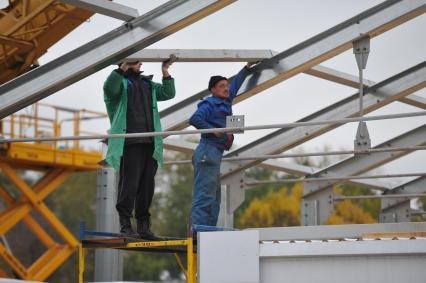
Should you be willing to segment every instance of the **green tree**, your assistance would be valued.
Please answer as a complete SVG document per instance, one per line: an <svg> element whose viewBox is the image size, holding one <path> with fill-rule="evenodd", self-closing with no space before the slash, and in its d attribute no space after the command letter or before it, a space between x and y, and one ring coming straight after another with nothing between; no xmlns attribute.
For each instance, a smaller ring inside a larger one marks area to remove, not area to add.
<svg viewBox="0 0 426 283"><path fill-rule="evenodd" d="M84 172L82 173L76 173L71 176L56 190L47 198L46 202L48 206L78 240L79 234L79 222L84 220L88 229L94 229L96 216L96 172ZM61 265L48 280L50 282L57 282L66 283L77 282L78 274L78 255L76 251L63 265ZM85 277L88 280L94 276L94 252L90 251L86 254L85 261ZM49 230L53 233L51 227L47 226ZM64 241L57 237L58 241L62 242Z"/></svg>

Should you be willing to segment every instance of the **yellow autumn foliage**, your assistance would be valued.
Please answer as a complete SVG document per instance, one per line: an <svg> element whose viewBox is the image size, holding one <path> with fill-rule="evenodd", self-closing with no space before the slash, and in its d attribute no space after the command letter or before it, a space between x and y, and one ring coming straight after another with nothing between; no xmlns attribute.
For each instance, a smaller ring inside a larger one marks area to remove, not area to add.
<svg viewBox="0 0 426 283"><path fill-rule="evenodd" d="M376 221L370 213L366 212L361 208L355 205L349 200L345 200L336 204L333 213L330 217L326 223L330 225L347 224L360 224L375 223Z"/></svg>
<svg viewBox="0 0 426 283"><path fill-rule="evenodd" d="M285 187L278 191L268 193L264 198L260 199L257 198L253 200L244 212L239 219L239 227L270 227L293 226L300 225L300 203L303 192L303 184L296 184L289 193L289 189Z"/></svg>
<svg viewBox="0 0 426 283"><path fill-rule="evenodd" d="M298 183L290 190L286 187L274 192L270 192L262 198L255 198L243 212L237 221L240 228L249 227L276 227L295 226L300 225L300 206L303 194L303 183ZM353 203L349 199L335 204L335 208L333 213L326 224L351 224L372 223L376 222L372 215ZM335 187L335 192L338 191Z"/></svg>

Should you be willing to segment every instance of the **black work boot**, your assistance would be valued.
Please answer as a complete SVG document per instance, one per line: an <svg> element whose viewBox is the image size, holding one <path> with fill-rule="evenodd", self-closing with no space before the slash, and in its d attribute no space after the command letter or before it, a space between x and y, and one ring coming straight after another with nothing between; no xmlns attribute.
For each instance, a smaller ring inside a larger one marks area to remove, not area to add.
<svg viewBox="0 0 426 283"><path fill-rule="evenodd" d="M140 219L137 219L137 232L139 235L141 239L151 241L160 241L164 239L160 237L155 235L150 229L151 224L150 219L149 217L144 217Z"/></svg>
<svg viewBox="0 0 426 283"><path fill-rule="evenodd" d="M121 216L119 217L120 225L120 232L122 236L129 237L135 237L136 235L133 229L132 230L131 222L129 217L125 217Z"/></svg>

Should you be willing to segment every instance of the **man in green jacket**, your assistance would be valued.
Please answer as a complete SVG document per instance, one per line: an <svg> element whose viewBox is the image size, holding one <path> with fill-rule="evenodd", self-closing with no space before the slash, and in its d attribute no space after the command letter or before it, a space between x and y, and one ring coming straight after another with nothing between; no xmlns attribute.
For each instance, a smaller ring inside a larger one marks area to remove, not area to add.
<svg viewBox="0 0 426 283"><path fill-rule="evenodd" d="M126 236L135 236L130 220L134 209L137 222L137 232L141 238L148 240L160 240L150 230L151 223L149 210L153 197L155 185L154 179L158 166L162 166L163 160L163 149L162 136L148 138L113 138L108 140L108 148L106 162L119 172L119 182L116 208L120 218L120 233ZM172 58L162 63L162 71L163 77L162 84L153 82L151 76L144 76L140 70L142 62L121 63L117 69L112 71L103 85L104 99L111 125L111 134L151 132L162 131L157 102L172 99L175 95L175 89L174 80L168 72L169 66L176 60Z"/></svg>

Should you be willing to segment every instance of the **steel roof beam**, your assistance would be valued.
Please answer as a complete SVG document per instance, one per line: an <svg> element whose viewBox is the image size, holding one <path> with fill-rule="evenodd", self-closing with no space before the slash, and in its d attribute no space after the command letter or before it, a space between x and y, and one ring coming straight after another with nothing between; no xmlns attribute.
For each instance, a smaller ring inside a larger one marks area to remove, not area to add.
<svg viewBox="0 0 426 283"><path fill-rule="evenodd" d="M167 59L173 54L177 56L179 62L255 62L270 58L278 54L278 52L270 50L252 49L192 49L145 49L129 56L121 61L134 62L132 61L153 62L162 62ZM325 66L317 65L305 71L304 73L326 80L358 89L359 85L358 77L353 75L330 68ZM426 109L426 99L422 97L413 94L400 99L401 102L420 108ZM376 83L372 81L364 78L364 87L370 87Z"/></svg>
<svg viewBox="0 0 426 283"><path fill-rule="evenodd" d="M59 90L108 66L154 43L236 1L234 0L207 0L203 1L191 0L172 0L118 28L66 54L7 83L0 86L0 119L44 98Z"/></svg>
<svg viewBox="0 0 426 283"><path fill-rule="evenodd" d="M169 58L172 53L177 57L177 62L254 62L273 57L276 52L266 49L252 49L254 50L246 49L144 49L133 54L122 60L130 62L134 61L151 62L161 62Z"/></svg>
<svg viewBox="0 0 426 283"><path fill-rule="evenodd" d="M138 10L127 6L110 1L104 0L60 0L60 2L78 7L84 9L88 10L92 12L104 15L125 21L130 21L139 16Z"/></svg>
<svg viewBox="0 0 426 283"><path fill-rule="evenodd" d="M406 96L426 86L426 61L392 77L365 90L364 100L365 110L365 114L380 108L396 100ZM331 130L338 127L338 125L328 125L324 126L300 127L292 129L284 129L278 130L225 156L228 157L247 154L253 155L276 154L288 150L304 142ZM358 115L358 93L351 96L318 111L298 121L314 121L324 119L331 119L349 117L353 117ZM237 165L229 164L223 164L221 171L223 176L227 176L255 165L262 160L257 161L246 161L242 162Z"/></svg>
<svg viewBox="0 0 426 283"><path fill-rule="evenodd" d="M358 89L359 87L359 77L343 72L324 66L319 65L314 67L309 70L305 71L305 73L319 78L334 82L340 84ZM414 106L419 108L426 109L426 99L420 96L413 94L409 95L409 96L399 99L400 102ZM363 79L365 87L370 87L376 84L376 82L367 79Z"/></svg>
<svg viewBox="0 0 426 283"><path fill-rule="evenodd" d="M339 162L335 164L322 169L306 178L327 177L352 176L361 174L412 152L413 151L399 151L397 152L379 152L366 155L355 155ZM399 147L405 146L426 145L426 124L425 124L401 135L385 142L373 148ZM321 181L309 183L308 188L305 192L305 196L331 186L339 182L340 181Z"/></svg>
<svg viewBox="0 0 426 283"><path fill-rule="evenodd" d="M426 11L426 5L424 0L404 0L400 1L394 0L390 0L382 3L328 30L268 59L264 60L254 68L242 86L234 102L238 103L297 74L308 70L322 62L327 60L351 48L353 41L367 35L374 37L403 23L422 14ZM188 98L161 112L163 127L168 130L181 129L186 127L190 116L195 110L200 99L201 99L211 94L208 90L204 90Z"/></svg>

